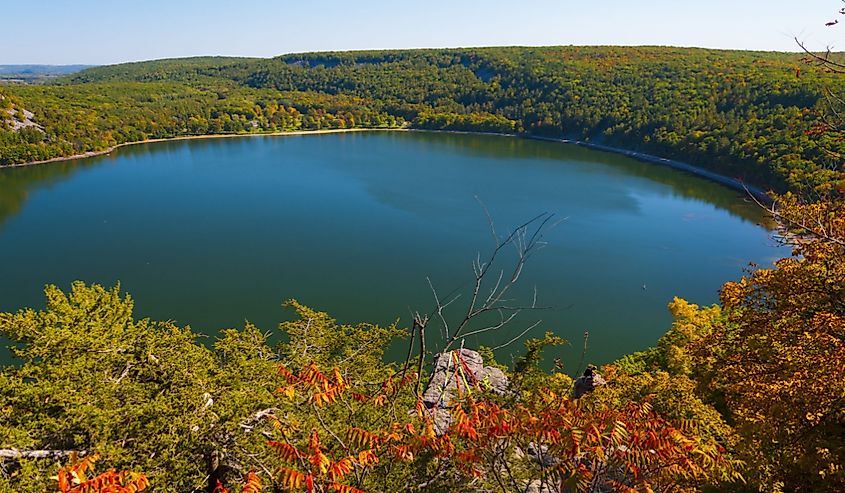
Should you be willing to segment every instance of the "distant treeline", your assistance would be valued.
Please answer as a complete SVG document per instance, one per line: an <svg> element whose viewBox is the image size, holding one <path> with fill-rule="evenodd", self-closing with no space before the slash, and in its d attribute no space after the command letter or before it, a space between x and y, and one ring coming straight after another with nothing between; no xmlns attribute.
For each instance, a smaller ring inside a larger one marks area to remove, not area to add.
<svg viewBox="0 0 845 493"><path fill-rule="evenodd" d="M382 51L294 54L271 59L213 58L178 59L95 67L41 86L8 86L0 90L9 96L1 103L30 109L45 131L0 132L0 165L104 149L121 142L195 134L257 132L331 128L412 126L416 128L511 133L582 139L614 145L685 161L775 190L830 186L844 179L837 167L844 145L831 134L814 135L826 110L824 88L845 90L844 83L805 69L798 55L772 53L648 47L549 47Z"/></svg>
<svg viewBox="0 0 845 493"><path fill-rule="evenodd" d="M15 64L11 65L0 65L0 76L31 75L29 76L42 75L46 76L55 75L68 75L89 68L93 67L93 65L44 65L22 64Z"/></svg>
<svg viewBox="0 0 845 493"><path fill-rule="evenodd" d="M68 75L94 66L90 65L0 65L0 83L41 83L60 76Z"/></svg>

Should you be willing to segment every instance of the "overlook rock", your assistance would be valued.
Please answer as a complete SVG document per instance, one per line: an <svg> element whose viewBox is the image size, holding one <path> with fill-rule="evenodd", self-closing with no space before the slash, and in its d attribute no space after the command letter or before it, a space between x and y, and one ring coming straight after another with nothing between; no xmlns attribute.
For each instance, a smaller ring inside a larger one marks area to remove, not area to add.
<svg viewBox="0 0 845 493"><path fill-rule="evenodd" d="M484 365L483 359L478 352L467 349L459 349L440 354L437 358L431 377L423 396L423 402L427 409L433 414L436 432L440 434L444 433L451 423L450 402L460 393L489 390L501 394L506 392L509 384L508 378L500 369Z"/></svg>

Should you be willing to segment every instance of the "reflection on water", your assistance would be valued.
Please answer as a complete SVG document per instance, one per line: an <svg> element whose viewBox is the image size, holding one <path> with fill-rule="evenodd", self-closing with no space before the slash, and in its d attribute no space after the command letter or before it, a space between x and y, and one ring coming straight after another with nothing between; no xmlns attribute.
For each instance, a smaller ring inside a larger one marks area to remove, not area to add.
<svg viewBox="0 0 845 493"><path fill-rule="evenodd" d="M523 296L538 288L541 303L552 308L535 315L544 321L537 334L550 329L576 342L585 330L591 330L591 361L603 362L654 343L671 322L664 306L677 294L698 303L715 303L717 290L723 281L737 278L749 261L765 265L781 254L759 224L764 214L733 191L680 171L576 146L504 137L413 132L367 133L181 141L126 147L109 157L0 170L0 308L3 312L42 304L41 289L48 282L66 288L76 279L110 285L120 281L136 300L138 315L173 320L211 334L221 327L241 325L246 318L269 330L287 315L278 308L281 301L292 297L346 321L405 322L410 309L425 311L432 305L427 276L444 292L466 284L472 275L470 260L491 247L487 221L475 197L489 206L500 232L544 211L565 220L545 235L546 247L526 266ZM562 350L558 355L572 363L576 350ZM468 345L497 343L481 337L466 341Z"/></svg>
<svg viewBox="0 0 845 493"><path fill-rule="evenodd" d="M650 163L646 163L615 154L591 150L580 146L510 137L456 134L416 131L410 137L400 133L391 133L391 139L407 138L414 141L415 146L439 148L458 155L500 160L548 160L552 166L560 160L590 165L601 164L614 168L621 174L642 177L669 187L664 191L678 197L697 199L711 204L740 218L757 223L764 221L764 214L738 192L730 192L725 188L695 176ZM68 178L79 170L98 165L111 159L109 155L92 158L57 162L41 165L7 168L0 168L0 225L9 217L18 212L31 192ZM173 150L182 150L185 142L176 141L149 145L137 145L120 148L120 157L142 158L153 153L166 160ZM230 139L198 139L190 142L191 151L202 152L232 147L235 143ZM374 189L374 193L383 193L387 201L392 194L396 203L408 200L408 195L390 188L383 190ZM413 173L405 171L406 184L410 187L415 185ZM254 138L236 139L239 147L249 146ZM371 177L376 177L385 169L373 167ZM367 162L368 165L387 164L391 166L396 163ZM580 171L589 173L589 167L583 167ZM541 187L545 183L537 181L536 186ZM633 205L627 202L623 207Z"/></svg>
<svg viewBox="0 0 845 493"><path fill-rule="evenodd" d="M593 150L582 146L545 141L538 141L514 137L484 136L456 134L442 134L435 132L421 132L420 140L431 146L441 146L459 154L488 158L513 159L548 160L550 165L557 165L561 161L577 162L589 165L602 164L615 169L622 175L637 176L668 186L662 192L681 198L697 199L711 204L730 213L735 216L756 223L765 222L765 215L758 206L741 193L713 183L701 177L656 164L633 159L613 153ZM580 170L589 174L589 168L585 167ZM607 173L607 169L602 169L600 173Z"/></svg>
<svg viewBox="0 0 845 493"><path fill-rule="evenodd" d="M37 189L48 187L67 178L79 170L96 165L103 158L89 158L91 159L62 161L46 164L20 167L0 168L0 229L6 219L19 212L30 193Z"/></svg>

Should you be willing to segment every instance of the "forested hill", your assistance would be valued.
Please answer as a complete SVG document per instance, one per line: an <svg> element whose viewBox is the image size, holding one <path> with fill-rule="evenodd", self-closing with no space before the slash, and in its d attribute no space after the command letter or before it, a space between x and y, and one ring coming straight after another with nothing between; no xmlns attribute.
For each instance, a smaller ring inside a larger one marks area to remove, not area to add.
<svg viewBox="0 0 845 493"><path fill-rule="evenodd" d="M103 149L120 142L195 134L357 127L391 127L406 124L417 128L485 131L583 139L682 160L777 190L835 183L843 179L834 161L844 145L827 135L812 135L827 108L823 88L844 84L806 67L798 54L653 47L513 47L439 50L399 50L292 54L270 59L254 59L210 57L166 60L98 67L66 77L49 86L0 87L9 97L5 104L29 109L45 131L12 132L0 130L0 165Z"/></svg>

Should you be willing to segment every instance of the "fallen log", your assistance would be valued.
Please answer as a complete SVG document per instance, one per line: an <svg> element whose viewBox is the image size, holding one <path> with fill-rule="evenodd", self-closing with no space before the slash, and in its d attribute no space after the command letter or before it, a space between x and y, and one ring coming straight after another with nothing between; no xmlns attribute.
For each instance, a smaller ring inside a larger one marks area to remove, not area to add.
<svg viewBox="0 0 845 493"><path fill-rule="evenodd" d="M20 450L12 448L13 449L0 449L0 459L39 459L62 458L75 454L80 455L85 455L87 451L73 450Z"/></svg>

